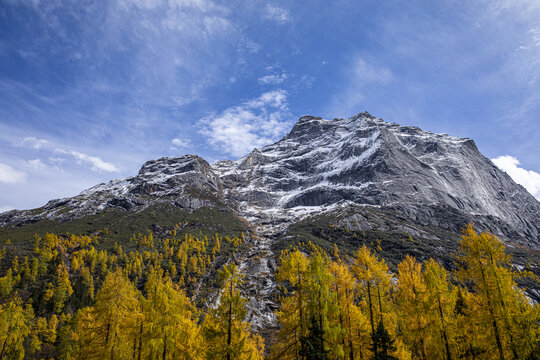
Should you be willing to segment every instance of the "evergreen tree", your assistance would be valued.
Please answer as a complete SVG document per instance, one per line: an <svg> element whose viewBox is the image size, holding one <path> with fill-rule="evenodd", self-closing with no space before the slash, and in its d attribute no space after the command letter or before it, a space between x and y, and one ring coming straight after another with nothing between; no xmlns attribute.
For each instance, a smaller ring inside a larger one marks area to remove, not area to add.
<svg viewBox="0 0 540 360"><path fill-rule="evenodd" d="M390 335L384 326L382 319L378 324L376 330L372 335L373 343L372 352L373 350L373 360L399 360L394 356L390 354L397 350L396 346L394 344L395 341Z"/></svg>
<svg viewBox="0 0 540 360"><path fill-rule="evenodd" d="M301 358L307 360L324 360L328 359L328 352L325 350L324 337L325 336L323 327L319 320L316 316L311 316L311 320L310 324L308 328L307 335L302 337L300 340L301 344L299 353Z"/></svg>

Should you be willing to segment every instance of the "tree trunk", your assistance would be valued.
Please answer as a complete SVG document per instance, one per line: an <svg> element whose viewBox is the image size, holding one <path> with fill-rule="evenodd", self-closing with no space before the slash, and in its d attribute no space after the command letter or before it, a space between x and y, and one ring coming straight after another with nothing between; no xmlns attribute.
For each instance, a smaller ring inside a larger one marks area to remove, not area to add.
<svg viewBox="0 0 540 360"><path fill-rule="evenodd" d="M381 286L377 285L377 289L378 295L379 306L380 318L381 322L383 321L382 312L383 314L382 309L382 305L380 291L380 287Z"/></svg>
<svg viewBox="0 0 540 360"><path fill-rule="evenodd" d="M488 304L488 308L490 315L492 319L492 325L494 329L495 339L496 337L496 342L499 354L499 359L501 360L505 360L504 356L504 352L502 347L502 343L500 337L498 326L493 309L491 302L490 295L488 291L488 286L483 269L481 268L480 268L482 279L483 282L486 290L486 297Z"/></svg>
<svg viewBox="0 0 540 360"><path fill-rule="evenodd" d="M133 353L133 357L132 355L133 360L136 360L137 345L138 339L137 337L134 338Z"/></svg>
<svg viewBox="0 0 540 360"><path fill-rule="evenodd" d="M143 325L143 321L141 321L139 335L138 353L138 360L141 360L142 346L142 341Z"/></svg>
<svg viewBox="0 0 540 360"><path fill-rule="evenodd" d="M227 347L226 352L227 350L226 358L227 360L231 360L230 349L230 348L232 341L232 300L231 302L233 289L232 286L232 279L230 279L230 296L229 303L228 324L227 343Z"/></svg>
<svg viewBox="0 0 540 360"><path fill-rule="evenodd" d="M437 297L439 310L441 323L442 329L443 337L445 344L447 356L447 360L452 360L450 350L449 343L447 337L446 330L444 322L444 317L442 308L440 300L440 296Z"/></svg>
<svg viewBox="0 0 540 360"><path fill-rule="evenodd" d="M505 304L500 286L498 277L496 271L495 273L496 283L500 301L502 309L503 309L505 323L508 334L509 334L511 347L514 359L516 360L519 358L517 352L516 346L514 340L510 325ZM495 266L492 256L490 256L492 266Z"/></svg>
<svg viewBox="0 0 540 360"><path fill-rule="evenodd" d="M167 348L167 336L165 336L164 341L164 347L163 351L162 360L166 360Z"/></svg>
<svg viewBox="0 0 540 360"><path fill-rule="evenodd" d="M141 360L142 346L142 332L143 322L141 319L141 327L139 329L139 355L138 360Z"/></svg>
<svg viewBox="0 0 540 360"><path fill-rule="evenodd" d="M377 344L373 336L375 332L374 326L373 311L372 301L371 294L371 287L369 279L367 282L368 300L370 316L371 327L372 331L371 336L372 334L373 351L375 356L377 353Z"/></svg>
<svg viewBox="0 0 540 360"><path fill-rule="evenodd" d="M300 337L301 339L304 334L303 328L304 324L303 307L303 306L302 285L300 273L300 269L299 266L297 270L298 288L298 294L299 292L298 302L300 322Z"/></svg>
<svg viewBox="0 0 540 360"><path fill-rule="evenodd" d="M5 350L6 346L9 336L10 335L7 335L2 347L2 350L0 354L0 359L3 359L4 357Z"/></svg>

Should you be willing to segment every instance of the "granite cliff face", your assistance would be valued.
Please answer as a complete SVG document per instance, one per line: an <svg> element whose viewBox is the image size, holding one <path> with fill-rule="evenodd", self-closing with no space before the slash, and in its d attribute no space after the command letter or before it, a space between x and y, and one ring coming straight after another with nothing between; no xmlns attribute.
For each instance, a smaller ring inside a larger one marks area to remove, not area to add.
<svg viewBox="0 0 540 360"><path fill-rule="evenodd" d="M255 225L272 225L276 232L305 216L355 204L377 207L419 223L457 232L466 223L473 222L481 228L491 230L502 237L532 248L540 249L540 203L531 195L480 153L472 140L427 132L415 127L401 126L378 119L365 112L347 119L326 120L310 116L303 116L282 140L257 150L236 161L224 160L211 165L200 157L192 155L147 161L136 176L98 185L85 191L76 197L51 201L41 209L26 211L11 211L0 215L0 225L34 222L44 218L63 221L102 211L109 207L118 207L130 211L137 211L156 203L165 202L190 210L205 206L224 205Z"/></svg>
<svg viewBox="0 0 540 360"><path fill-rule="evenodd" d="M540 246L540 203L531 195L480 153L472 140L427 132L415 127L407 127L385 122L366 113L362 113L348 119L325 120L309 116L302 117L287 136L276 143L255 151L236 162L219 162L213 166L221 179L225 199L249 219L256 222L271 219L295 219L297 214L320 212L329 206L350 203L374 206L393 211L420 223L439 227L447 230L458 231L465 224L472 221L504 237L535 247Z"/></svg>

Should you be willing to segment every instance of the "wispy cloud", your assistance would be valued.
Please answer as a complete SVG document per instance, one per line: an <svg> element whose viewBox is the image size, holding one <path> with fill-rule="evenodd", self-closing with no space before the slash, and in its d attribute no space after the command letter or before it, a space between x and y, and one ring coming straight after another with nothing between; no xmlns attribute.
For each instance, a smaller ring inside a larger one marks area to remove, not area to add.
<svg viewBox="0 0 540 360"><path fill-rule="evenodd" d="M283 83L288 77L285 73L279 74L281 75L275 74L267 75L259 78L258 81L261 84L270 84L274 85Z"/></svg>
<svg viewBox="0 0 540 360"><path fill-rule="evenodd" d="M502 170L506 172L515 182L521 185L526 188L529 192L539 200L540 200L540 173L522 168L518 159L512 156L508 155L504 155L496 158L490 159L494 164Z"/></svg>
<svg viewBox="0 0 540 360"><path fill-rule="evenodd" d="M120 171L118 167L111 163L103 160L100 157L91 155L75 150L67 150L58 146L51 141L34 137L27 137L18 145L20 146L28 148L55 156L50 156L49 161L57 167L66 159L65 156L71 156L77 163L82 164L89 165L90 169L94 171L114 172L118 172ZM45 163L39 158L26 161L27 163L33 170L42 170L46 168Z"/></svg>
<svg viewBox="0 0 540 360"><path fill-rule="evenodd" d="M108 162L104 161L100 158L95 156L91 156L86 154L75 151L71 151L71 155L72 155L78 160L85 163L91 165L91 169L95 171L118 172L120 171L116 166Z"/></svg>
<svg viewBox="0 0 540 360"><path fill-rule="evenodd" d="M272 4L267 4L264 15L265 18L268 19L272 20L280 24L287 23L290 19L290 18L288 10Z"/></svg>
<svg viewBox="0 0 540 360"><path fill-rule="evenodd" d="M24 182L26 181L26 173L15 169L9 165L0 163L0 182L6 183L9 184L14 184Z"/></svg>
<svg viewBox="0 0 540 360"><path fill-rule="evenodd" d="M254 148L266 145L276 140L286 132L291 126L291 116L288 110L287 99L287 93L282 89L264 93L257 98L246 101L240 105L228 108L219 114L211 116L201 120L202 129L201 134L207 136L210 144L224 152L236 157L243 156Z"/></svg>
<svg viewBox="0 0 540 360"><path fill-rule="evenodd" d="M32 169L37 170L41 170L46 168L46 166L41 159L37 158L39 159L34 159L27 161L28 164Z"/></svg>

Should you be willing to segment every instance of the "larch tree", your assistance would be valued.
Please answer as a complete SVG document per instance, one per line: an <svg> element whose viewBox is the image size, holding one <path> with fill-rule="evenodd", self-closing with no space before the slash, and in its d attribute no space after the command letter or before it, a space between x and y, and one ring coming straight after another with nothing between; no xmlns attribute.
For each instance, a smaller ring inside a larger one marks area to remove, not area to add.
<svg viewBox="0 0 540 360"><path fill-rule="evenodd" d="M73 292L67 268L64 263L60 263L57 268L56 274L56 278L54 291L52 299L53 301L54 312L58 314L63 310L66 302Z"/></svg>
<svg viewBox="0 0 540 360"><path fill-rule="evenodd" d="M517 275L511 268L510 256L505 253L505 244L492 234L486 232L477 234L470 223L464 230L459 251L459 262L460 268L457 274L460 279L466 283L472 284L474 290L477 294L481 305L474 314L478 316L484 330L490 333L492 347L496 349L499 360L524 358L528 354L533 352L538 340L538 319L534 319L538 312L528 302L523 292L517 285L515 281Z"/></svg>
<svg viewBox="0 0 540 360"><path fill-rule="evenodd" d="M393 330L392 327L395 327L395 313L392 311L393 307L390 296L394 286L392 277L384 260L379 260L376 255L372 254L364 244L357 252L352 269L357 281L357 293L361 300L359 304L363 313L367 314L370 322L371 350L374 357L383 352L387 352L387 349L382 348L378 345L382 345L376 336L376 329L379 325L386 330ZM377 332L382 334L382 330Z"/></svg>
<svg viewBox="0 0 540 360"><path fill-rule="evenodd" d="M34 315L31 307L23 308L20 298L16 297L4 305L0 305L0 360L7 359L23 359L25 354L23 344L30 331L30 321L33 319Z"/></svg>
<svg viewBox="0 0 540 360"><path fill-rule="evenodd" d="M276 314L281 327L277 335L278 341L273 350L273 356L281 359L300 359L300 349L301 345L300 340L306 335L308 328L306 281L309 265L308 257L297 249L291 251L287 250L282 252L279 261L280 265L276 275L276 281L281 284L284 294L281 300L281 305L280 310Z"/></svg>
<svg viewBox="0 0 540 360"><path fill-rule="evenodd" d="M337 304L329 286L331 277L327 267L327 255L320 249L314 246L309 264L307 276L305 280L305 290L308 326L307 331L304 336L299 339L301 344L300 351L301 358L323 360L328 358L330 351L339 356L344 354L339 342L334 342L328 341L332 338L335 339L339 337L339 324L330 322L328 318L329 313L335 313L338 311Z"/></svg>
<svg viewBox="0 0 540 360"><path fill-rule="evenodd" d="M400 313L400 321L403 331L403 336L404 340L409 347L416 358L424 360L429 358L427 353L428 343L427 339L430 335L430 319L427 287L422 274L421 264L417 262L415 258L408 256L398 265L397 303Z"/></svg>
<svg viewBox="0 0 540 360"><path fill-rule="evenodd" d="M79 336L79 357L90 359L106 359L110 360L130 358L133 353L133 345L139 333L139 325L143 316L140 301L140 294L129 280L123 274L118 270L107 274L101 288L97 294L94 306L81 309L77 325L77 332Z"/></svg>
<svg viewBox="0 0 540 360"><path fill-rule="evenodd" d="M139 359L143 351L150 352L142 358L171 359L202 359L204 354L202 334L196 322L197 311L188 298L168 277L163 277L162 271L151 269L145 287L147 298L144 308L144 321L140 319L140 335L134 344L134 358ZM146 342L143 347L142 341Z"/></svg>
<svg viewBox="0 0 540 360"><path fill-rule="evenodd" d="M261 337L257 335L251 334L249 324L244 320L246 313L246 300L241 296L239 288L243 280L243 274L240 273L237 266L232 262L219 271L219 276L222 285L220 293L219 304L217 308L210 310L206 317L203 325L206 345L206 353L208 358L215 359L238 360L255 360L263 358L264 345Z"/></svg>
<svg viewBox="0 0 540 360"><path fill-rule="evenodd" d="M359 334L367 334L367 318L363 315L355 304L355 279L348 266L342 262L338 255L336 261L329 262L329 270L331 277L330 289L334 294L338 310L329 315L333 317L333 321L339 324L339 332L334 340L339 346L339 350L338 356L345 359L354 360L354 354L360 350L360 339Z"/></svg>
<svg viewBox="0 0 540 360"><path fill-rule="evenodd" d="M453 359L451 346L452 340L452 315L454 308L455 300L454 291L448 280L449 275L447 271L434 260L430 259L425 264L425 268L423 276L427 292L427 301L429 313L428 315L430 319L429 323L431 331L430 342L431 358L436 359L436 358L449 360Z"/></svg>

